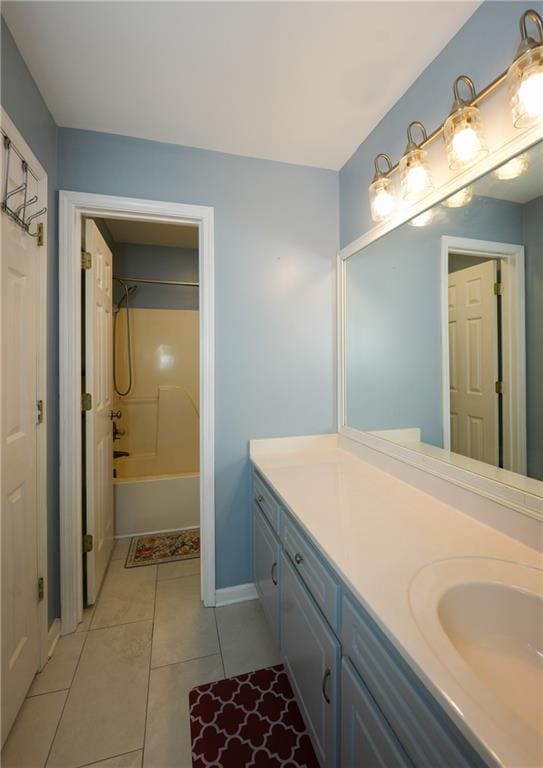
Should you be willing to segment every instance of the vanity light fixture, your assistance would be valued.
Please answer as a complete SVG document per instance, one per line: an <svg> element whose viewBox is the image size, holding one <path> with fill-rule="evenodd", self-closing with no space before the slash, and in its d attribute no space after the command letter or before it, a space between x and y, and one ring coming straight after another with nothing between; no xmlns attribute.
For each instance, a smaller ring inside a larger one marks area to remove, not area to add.
<svg viewBox="0 0 543 768"><path fill-rule="evenodd" d="M493 175L500 180L509 180L517 178L527 170L529 164L528 155L525 153L513 158L493 171Z"/></svg>
<svg viewBox="0 0 543 768"><path fill-rule="evenodd" d="M374 160L375 172L369 191L371 214L373 221L380 222L387 220L392 214L396 205L392 179L388 175L392 168L392 162L390 158L387 154L381 153ZM384 171L379 168L379 159L383 157L387 165L387 170Z"/></svg>
<svg viewBox="0 0 543 768"><path fill-rule="evenodd" d="M530 9L523 13L520 20L521 43L518 48L515 59L508 71L507 78L509 87L511 108L515 127L520 128L528 127L543 119L543 22L541 16L534 10ZM527 22L529 18L532 22L537 31L536 38L529 36L527 29Z"/></svg>
<svg viewBox="0 0 543 768"><path fill-rule="evenodd" d="M472 80L466 75L461 75L455 81L453 85L454 102L449 116L445 122L443 128L444 137L447 153L449 168L453 170L458 170L471 165L489 152L486 141L479 109L470 103L476 98L475 87ZM464 83L469 89L471 98L468 102L460 96L459 89L460 83Z"/></svg>
<svg viewBox="0 0 543 768"><path fill-rule="evenodd" d="M473 189L471 186L467 186L442 201L442 205L449 208L457 208L462 207L470 203L473 197Z"/></svg>
<svg viewBox="0 0 543 768"><path fill-rule="evenodd" d="M409 221L409 225L416 227L422 227L426 226L431 223L434 217L434 213L433 209L429 209L418 215Z"/></svg>
<svg viewBox="0 0 543 768"><path fill-rule="evenodd" d="M402 198L406 201L417 201L434 188L427 159L427 153L421 146L427 139L427 133L423 124L419 121L413 121L408 127L407 132L408 142L404 154L399 163L401 191ZM414 128L419 128L423 140L417 145L412 133Z"/></svg>

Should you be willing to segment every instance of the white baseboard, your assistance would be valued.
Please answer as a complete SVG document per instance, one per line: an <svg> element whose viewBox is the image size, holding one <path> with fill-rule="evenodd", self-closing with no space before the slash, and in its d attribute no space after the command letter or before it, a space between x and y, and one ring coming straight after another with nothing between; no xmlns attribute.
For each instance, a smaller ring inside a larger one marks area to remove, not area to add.
<svg viewBox="0 0 543 768"><path fill-rule="evenodd" d="M254 583L248 583L216 590L216 600L215 604L217 607L251 600L257 599L258 595Z"/></svg>
<svg viewBox="0 0 543 768"><path fill-rule="evenodd" d="M128 538L136 538L141 536L154 535L166 533L174 533L185 530L193 530L200 527L199 524L182 527L172 528L154 530L144 531L138 531L130 533L117 534L114 536L114 540L120 540Z"/></svg>
<svg viewBox="0 0 543 768"><path fill-rule="evenodd" d="M42 669L53 654L59 639L60 639L61 623L59 618L53 619L53 621L47 632L46 647L46 655L45 659L42 658Z"/></svg>

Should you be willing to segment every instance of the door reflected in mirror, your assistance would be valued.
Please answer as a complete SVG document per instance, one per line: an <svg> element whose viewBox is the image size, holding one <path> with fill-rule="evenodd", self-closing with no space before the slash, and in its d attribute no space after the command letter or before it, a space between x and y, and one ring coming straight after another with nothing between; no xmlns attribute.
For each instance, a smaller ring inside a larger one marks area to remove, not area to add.
<svg viewBox="0 0 543 768"><path fill-rule="evenodd" d="M538 144L411 221L384 235L350 257L345 263L345 425L396 441L433 456L454 461L475 472L487 472L473 460L517 474L502 474L500 480L514 484L518 474L543 481L543 143Z"/></svg>

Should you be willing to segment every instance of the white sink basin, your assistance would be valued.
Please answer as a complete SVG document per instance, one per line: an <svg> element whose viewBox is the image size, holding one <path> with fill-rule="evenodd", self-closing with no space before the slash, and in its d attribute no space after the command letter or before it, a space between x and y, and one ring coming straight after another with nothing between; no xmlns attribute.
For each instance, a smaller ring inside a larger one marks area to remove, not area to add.
<svg viewBox="0 0 543 768"><path fill-rule="evenodd" d="M413 616L426 641L466 694L480 706L482 715L491 719L495 725L509 732L534 765L543 765L543 571L519 564L490 558L455 558L434 563L422 569L410 584L410 602Z"/></svg>

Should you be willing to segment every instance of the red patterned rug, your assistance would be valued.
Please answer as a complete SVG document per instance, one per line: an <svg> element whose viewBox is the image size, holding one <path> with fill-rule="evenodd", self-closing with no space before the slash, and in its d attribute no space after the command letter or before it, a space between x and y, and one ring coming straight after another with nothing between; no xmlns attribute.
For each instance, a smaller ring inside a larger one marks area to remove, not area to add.
<svg viewBox="0 0 543 768"><path fill-rule="evenodd" d="M125 564L126 568L169 562L200 557L200 528L193 528L180 531L159 534L140 536L132 538Z"/></svg>
<svg viewBox="0 0 543 768"><path fill-rule="evenodd" d="M272 667L194 688L189 692L190 718L193 768L319 768L312 746L283 665Z"/></svg>

